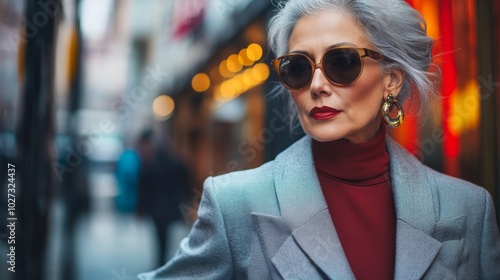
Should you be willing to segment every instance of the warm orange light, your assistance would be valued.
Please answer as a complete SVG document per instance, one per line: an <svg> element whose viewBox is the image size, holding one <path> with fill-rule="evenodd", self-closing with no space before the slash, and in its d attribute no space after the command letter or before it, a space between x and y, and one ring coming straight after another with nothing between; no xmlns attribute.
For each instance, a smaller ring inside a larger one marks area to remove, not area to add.
<svg viewBox="0 0 500 280"><path fill-rule="evenodd" d="M210 79L208 75L204 73L199 73L195 75L192 80L192 88L197 92L205 92L210 86Z"/></svg>
<svg viewBox="0 0 500 280"><path fill-rule="evenodd" d="M219 102L223 102L226 101L226 97L225 99L221 94L221 85L218 85L214 87L214 94L213 96L215 100Z"/></svg>
<svg viewBox="0 0 500 280"><path fill-rule="evenodd" d="M233 95L233 90L231 86L229 81L224 81L220 86L220 94L223 98L227 99L232 98L234 94Z"/></svg>
<svg viewBox="0 0 500 280"><path fill-rule="evenodd" d="M230 66L236 58L241 68L236 72L240 72L237 74L231 73L232 78L225 80L219 85L214 86L213 96L216 101L221 102L226 102L246 92L252 88L261 84L270 76L270 68L264 63L259 63L241 72L243 65L243 59L242 57L244 53L242 49L238 55L232 55L226 60L222 62L219 68L223 68L225 63L228 69L234 66ZM258 60L262 55L262 50L258 44L251 44L247 50L247 54L252 53L247 57ZM254 51L249 51L251 47Z"/></svg>
<svg viewBox="0 0 500 280"><path fill-rule="evenodd" d="M234 76L232 75L234 74L230 71L229 70L227 66L227 60L224 60L220 63L219 68L219 72L222 77L227 78Z"/></svg>
<svg viewBox="0 0 500 280"><path fill-rule="evenodd" d="M450 102L450 112L448 122L451 134L457 137L468 131L475 131L479 125L480 117L480 108L479 85L476 80L470 80L466 85L464 89L459 91L457 90L451 95Z"/></svg>
<svg viewBox="0 0 500 280"><path fill-rule="evenodd" d="M420 0L418 4L416 4L420 6L417 8L425 19L427 23L427 33L431 38L435 39L439 38L440 31L439 30L440 27L439 22L440 21L439 16L439 0L426 0L425 2Z"/></svg>
<svg viewBox="0 0 500 280"><path fill-rule="evenodd" d="M228 70L234 73L235 73L239 72L242 68L242 64L239 62L238 55L234 54L232 55L230 55L227 60L227 66Z"/></svg>
<svg viewBox="0 0 500 280"><path fill-rule="evenodd" d="M257 61L262 58L263 52L262 47L254 42L247 47L247 49L246 53L248 58L252 61Z"/></svg>
<svg viewBox="0 0 500 280"><path fill-rule="evenodd" d="M254 77L253 73L253 69L251 67L243 72L243 80L245 84L249 87L253 87L257 85L258 85L259 81L257 81Z"/></svg>
<svg viewBox="0 0 500 280"><path fill-rule="evenodd" d="M174 110L175 106L174 100L169 96L167 95L160 95L154 99L152 106L153 112L157 118L164 120L170 118Z"/></svg>
<svg viewBox="0 0 500 280"><path fill-rule="evenodd" d="M258 82L259 83L263 82L269 77L270 71L268 66L264 63L258 63L252 68L252 72L253 76Z"/></svg>
<svg viewBox="0 0 500 280"><path fill-rule="evenodd" d="M237 75L230 80L229 81L231 87L234 93L237 94L241 91L242 87L237 78Z"/></svg>
<svg viewBox="0 0 500 280"><path fill-rule="evenodd" d="M247 54L247 50L246 49L242 49L239 53L238 57L238 61L244 66L251 66L254 62L248 58Z"/></svg>

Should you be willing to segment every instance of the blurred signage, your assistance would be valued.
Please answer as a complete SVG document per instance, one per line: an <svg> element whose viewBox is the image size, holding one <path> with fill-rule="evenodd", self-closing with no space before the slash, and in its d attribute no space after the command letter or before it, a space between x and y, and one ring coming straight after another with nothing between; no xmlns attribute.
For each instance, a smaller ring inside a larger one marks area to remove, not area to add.
<svg viewBox="0 0 500 280"><path fill-rule="evenodd" d="M185 0L181 1L176 1L174 8L173 15L173 39L180 39L191 33L194 30L203 22L204 14L206 7L206 0Z"/></svg>
<svg viewBox="0 0 500 280"><path fill-rule="evenodd" d="M208 26L208 29L216 30L220 30L223 32L227 32L227 28L231 28L234 24L234 20L238 20L238 15L242 13L252 2L265 2L267 5L269 0L208 0L206 16L207 18L206 22Z"/></svg>

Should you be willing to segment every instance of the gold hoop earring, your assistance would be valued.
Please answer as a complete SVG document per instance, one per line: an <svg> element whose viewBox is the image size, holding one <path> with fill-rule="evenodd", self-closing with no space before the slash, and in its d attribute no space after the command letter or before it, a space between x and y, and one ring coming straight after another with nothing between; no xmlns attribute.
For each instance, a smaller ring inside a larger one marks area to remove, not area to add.
<svg viewBox="0 0 500 280"><path fill-rule="evenodd" d="M388 126L393 127L397 127L403 123L404 117L404 113L403 108L400 103L396 100L392 94L390 94L384 102L381 108L380 114ZM390 116L390 111L394 105L397 106L398 112L398 114L395 119Z"/></svg>

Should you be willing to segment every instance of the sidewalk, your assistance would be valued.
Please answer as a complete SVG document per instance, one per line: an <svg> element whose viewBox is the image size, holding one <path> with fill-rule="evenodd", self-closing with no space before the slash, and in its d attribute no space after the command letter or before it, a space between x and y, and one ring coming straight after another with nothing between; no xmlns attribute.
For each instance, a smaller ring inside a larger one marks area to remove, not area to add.
<svg viewBox="0 0 500 280"><path fill-rule="evenodd" d="M90 214L80 220L77 224L74 237L75 247L74 251L76 280L110 279L115 280L133 280L138 273L148 271L155 268L156 241L154 237L152 223L147 219L138 219L130 214L120 214L115 211L113 198L116 193L116 182L112 173L95 172L90 179L92 204ZM55 209L53 216L54 220L53 229L49 242L48 279L56 280L60 279L61 263L61 251L66 249L60 240L62 235L57 220L62 221L62 214L60 210ZM187 235L189 228L183 223L173 225L169 230L171 235L169 243L172 250L166 253L171 257L175 252L181 239Z"/></svg>

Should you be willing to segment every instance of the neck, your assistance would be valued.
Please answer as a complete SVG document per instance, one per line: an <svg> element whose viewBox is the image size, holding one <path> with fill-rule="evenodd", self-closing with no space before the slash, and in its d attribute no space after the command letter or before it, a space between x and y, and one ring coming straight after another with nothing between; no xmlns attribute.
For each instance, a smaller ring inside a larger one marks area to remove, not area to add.
<svg viewBox="0 0 500 280"><path fill-rule="evenodd" d="M376 177L385 174L389 171L389 156L385 147L385 126L381 125L379 131L369 141L362 143L353 143L348 140L344 139L328 142L319 142L314 139L312 144L314 160L317 170L326 173L341 180L364 180Z"/></svg>

